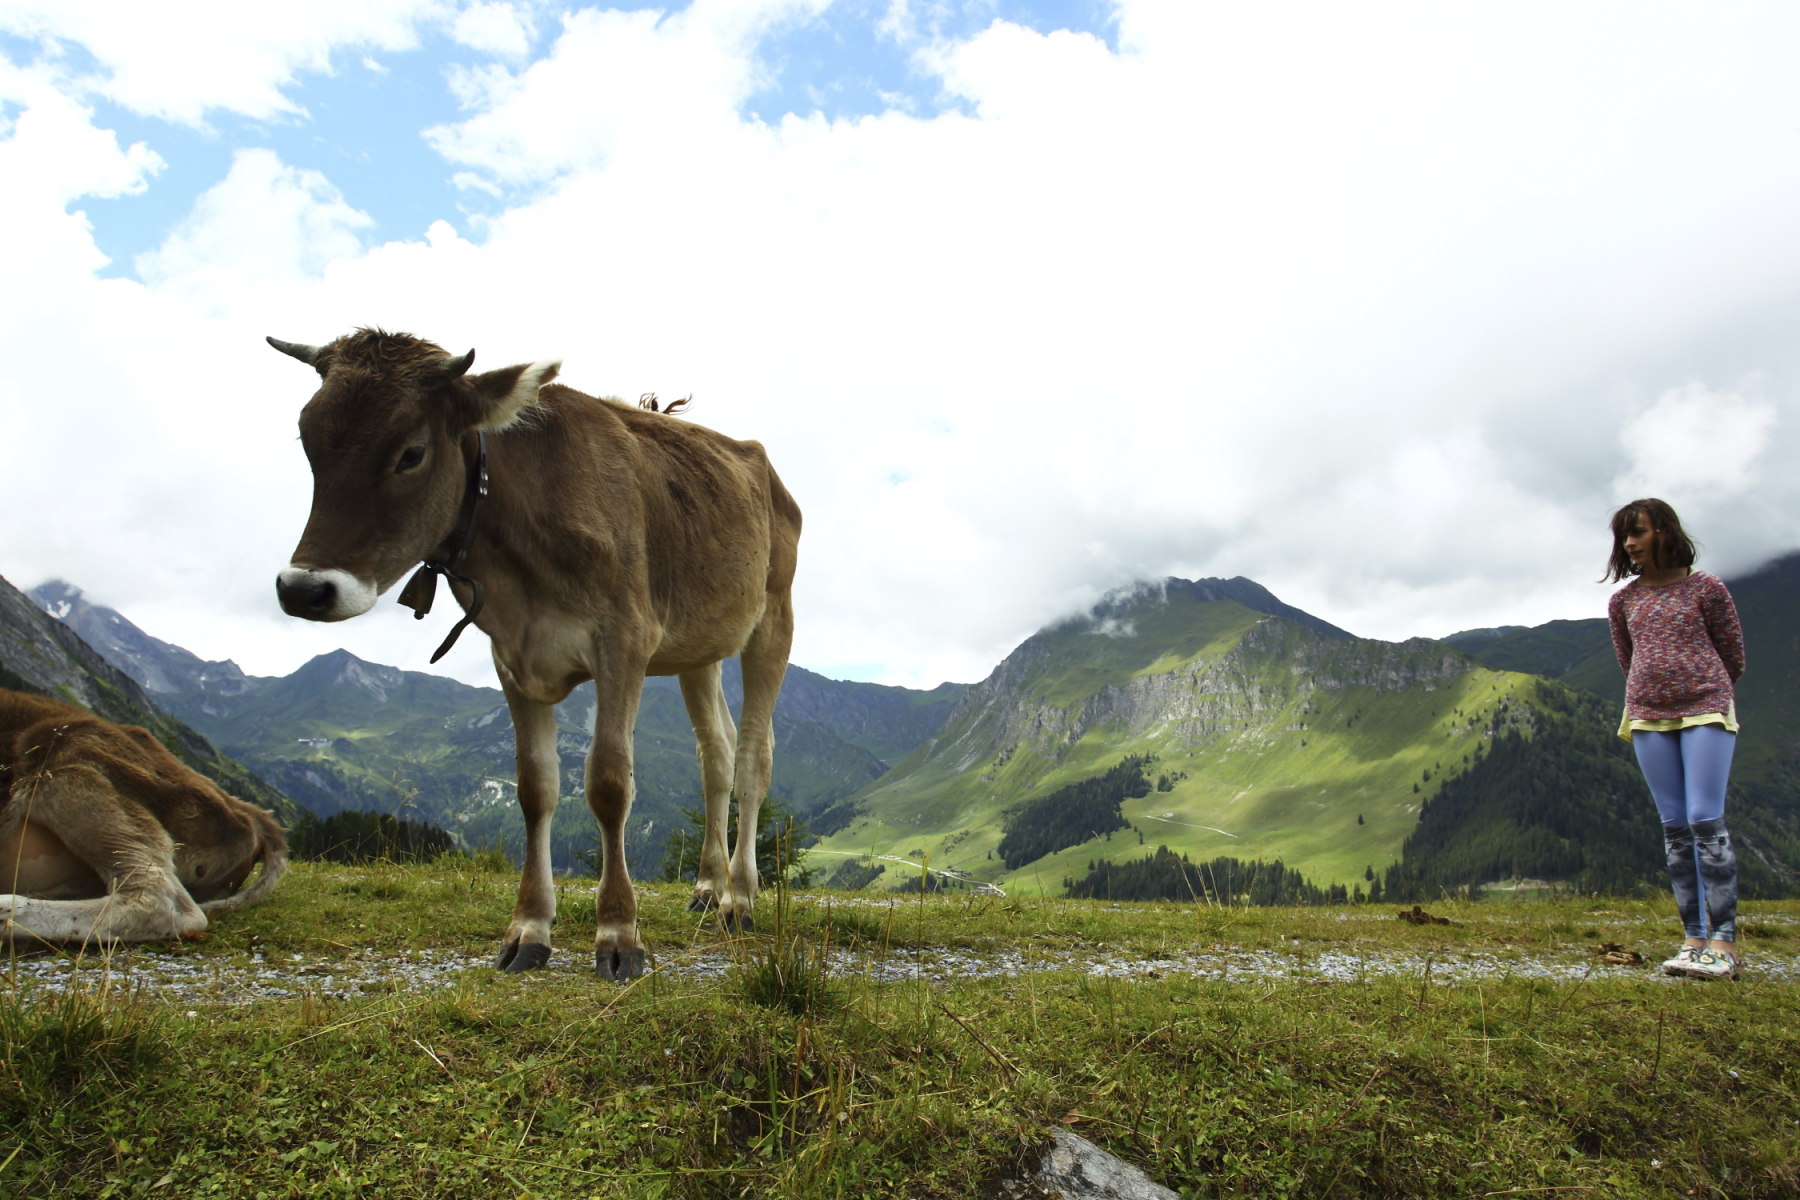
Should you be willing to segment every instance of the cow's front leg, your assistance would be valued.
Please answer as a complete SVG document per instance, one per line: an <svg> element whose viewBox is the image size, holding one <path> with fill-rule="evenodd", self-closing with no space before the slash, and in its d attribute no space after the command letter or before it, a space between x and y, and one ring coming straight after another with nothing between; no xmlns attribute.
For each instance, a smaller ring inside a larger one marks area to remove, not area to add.
<svg viewBox="0 0 1800 1200"><path fill-rule="evenodd" d="M598 974L605 979L626 981L645 973L648 955L638 933L636 900L625 858L624 832L634 797L632 765L632 734L643 678L641 666L634 674L628 671L596 678L596 714L594 736L587 763L586 784L588 802L599 826L603 864L596 895L595 967Z"/></svg>
<svg viewBox="0 0 1800 1200"><path fill-rule="evenodd" d="M558 800L559 767L553 706L532 702L507 685L504 671L501 676L515 729L516 747L517 791L526 831L525 854L515 911L495 966L510 972L521 972L545 965L550 955L550 932L556 906L549 845L553 816Z"/></svg>

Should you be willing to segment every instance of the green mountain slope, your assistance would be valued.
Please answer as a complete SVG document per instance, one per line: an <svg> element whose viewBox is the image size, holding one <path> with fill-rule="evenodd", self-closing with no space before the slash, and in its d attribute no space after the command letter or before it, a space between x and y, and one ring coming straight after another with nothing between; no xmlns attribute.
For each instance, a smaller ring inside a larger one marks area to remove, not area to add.
<svg viewBox="0 0 1800 1200"><path fill-rule="evenodd" d="M237 753L321 816L348 809L382 812L441 825L475 847L499 841L515 853L523 851L523 822L515 804L513 728L501 692L435 676L367 663L343 650L314 659L289 676L261 681L236 698L189 695L168 700ZM699 780L692 732L674 679L650 679L644 686L634 740L636 796L627 842L634 872L654 870L668 834L686 824L683 809L699 804ZM884 774L887 764L820 723L777 715L777 756L772 792L802 814L827 806ZM593 721L593 687L585 684L556 708L563 794L553 821L553 858L565 869L596 842L582 781Z"/></svg>
<svg viewBox="0 0 1800 1200"><path fill-rule="evenodd" d="M1118 594L1086 618L1039 632L965 695L943 730L870 788L824 814L827 854L913 857L1018 891L1055 891L1100 863L1138 862L1162 845L1194 862L1278 860L1323 888L1385 881L1388 893L1417 897L1518 876L1563 880L1595 888L1627 888L1661 878L1657 823L1627 745L1615 737L1621 683L1603 619L1485 630L1396 644L1354 639L1322 623L1301 623L1255 596L1170 580L1162 588ZM1739 691L1742 736L1733 805L1749 892L1786 895L1800 884L1800 555L1731 582L1751 648L1751 669ZM1148 794L1108 791L1104 782L1133 756L1150 756Z"/></svg>
<svg viewBox="0 0 1800 1200"><path fill-rule="evenodd" d="M131 677L113 665L67 625L47 615L32 599L0 578L0 687L57 697L80 706L109 721L144 727L184 764L212 780L231 795L270 810L283 825L291 825L300 812L291 799L237 761L219 752L205 736L168 713Z"/></svg>
<svg viewBox="0 0 1800 1200"><path fill-rule="evenodd" d="M1523 694L1532 709L1529 726L1512 728L1489 742L1467 770L1446 781L1422 809L1418 827L1405 842L1401 861L1386 872L1386 897L1397 900L1429 899L1462 886L1522 878L1563 880L1589 891L1628 892L1643 882L1660 886L1665 876L1659 824L1628 745L1616 736L1617 709L1600 698L1550 682L1541 682Z"/></svg>
<svg viewBox="0 0 1800 1200"><path fill-rule="evenodd" d="M1426 638L1398 644L1351 638L1338 629L1254 610L1201 584L1174 581L1115 597L1087 617L1039 632L964 695L944 728L876 784L827 814L836 831L820 847L829 854L929 855L932 864L1021 891L1052 891L1100 857L1124 860L1163 844L1196 858L1280 859L1323 885L1354 882L1396 860L1425 800L1448 778L1467 769L1476 747L1510 728L1532 726L1534 678L1490 669ZM1127 827L1008 869L997 852L1015 807L1113 768L1125 755L1154 755L1155 790L1121 803Z"/></svg>
<svg viewBox="0 0 1800 1200"><path fill-rule="evenodd" d="M1493 669L1527 673L1564 681L1571 686L1581 686L1571 676L1586 681L1591 673L1601 694L1617 680L1617 690L1622 699L1622 686L1605 619L1559 620L1534 627L1503 627L1498 630L1473 630L1440 639Z"/></svg>

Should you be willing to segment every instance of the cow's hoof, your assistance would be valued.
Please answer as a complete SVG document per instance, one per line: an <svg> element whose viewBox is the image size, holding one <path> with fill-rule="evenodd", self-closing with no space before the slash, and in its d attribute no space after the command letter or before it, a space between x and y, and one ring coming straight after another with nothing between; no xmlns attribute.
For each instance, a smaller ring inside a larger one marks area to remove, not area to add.
<svg viewBox="0 0 1800 1200"><path fill-rule="evenodd" d="M646 951L640 948L618 950L596 949L595 971L603 980L627 982L646 973L648 957Z"/></svg>
<svg viewBox="0 0 1800 1200"><path fill-rule="evenodd" d="M748 913L732 913L721 918L721 923L728 934L749 934L754 932L754 923L752 915Z"/></svg>
<svg viewBox="0 0 1800 1200"><path fill-rule="evenodd" d="M510 973L518 973L545 966L550 956L550 946L538 943L520 943L512 940L502 947L495 964L497 968Z"/></svg>
<svg viewBox="0 0 1800 1200"><path fill-rule="evenodd" d="M687 912L704 912L716 908L716 901L712 892L709 890L704 892L696 891L687 904Z"/></svg>

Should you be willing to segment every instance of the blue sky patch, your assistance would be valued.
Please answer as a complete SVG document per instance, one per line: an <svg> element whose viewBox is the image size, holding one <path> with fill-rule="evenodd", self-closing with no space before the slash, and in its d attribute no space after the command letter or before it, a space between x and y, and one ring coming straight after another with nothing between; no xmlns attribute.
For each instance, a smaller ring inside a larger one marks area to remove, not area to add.
<svg viewBox="0 0 1800 1200"><path fill-rule="evenodd" d="M363 236L370 242L421 238L431 222L444 218L466 236L472 217L499 209L500 199L452 185L453 168L424 141L423 129L462 117L443 77L450 63L484 61L446 39L427 36L421 50L366 56L356 50L335 55L332 74L305 73L283 93L303 112L260 121L217 110L207 114L210 130L199 130L136 113L104 100L92 100L97 126L114 129L122 146L142 141L167 163L142 194L113 198L84 197L75 203L92 221L96 244L112 261L102 274L135 277L134 256L156 247L188 214L200 194L225 179L236 151L257 146L273 150L285 164L322 173L350 204L374 220Z"/></svg>
<svg viewBox="0 0 1800 1200"><path fill-rule="evenodd" d="M87 212L98 248L111 259L103 275L135 276L134 256L155 248L187 217L199 195L225 178L236 150L270 148L285 164L322 173L350 205L373 218L363 235L369 243L421 238L432 221L446 220L464 236L479 240L481 219L527 197L458 187L450 181L459 168L440 157L422 137L425 129L465 119L445 79L452 65L477 66L490 58L454 42L442 28L421 28L419 49L368 55L351 48L334 56L331 73L304 73L284 93L301 111L261 122L214 110L204 131L141 115L104 100L91 98L97 126L114 130L122 147L142 141L166 163L141 194L114 198L82 197L71 206ZM743 105L743 113L773 124L789 112L843 120L897 109L927 118L960 107L959 99L944 95L940 80L916 69L911 58L919 47L937 39L967 39L1000 18L1041 32L1068 29L1092 34L1116 46L1116 16L1111 0L974 0L962 4L914 0L905 21L889 24L889 0L839 0L815 17L777 24L757 47L772 82ZM32 40L0 35L0 54L19 64L41 61L50 52L72 71L97 73L97 66L80 46L63 43L49 50ZM542 54L556 31L541 24L532 54Z"/></svg>
<svg viewBox="0 0 1800 1200"><path fill-rule="evenodd" d="M1116 14L1111 0L981 0L960 4L913 3L907 20L888 23L890 0L839 0L814 17L781 23L763 40L757 52L773 77L771 85L751 97L742 110L773 124L789 113L805 116L817 112L832 120L874 115L896 109L925 117L968 108L961 98L944 94L940 81L913 66L914 51L936 40L967 40L1001 19L1043 33L1064 29L1092 34L1116 49Z"/></svg>

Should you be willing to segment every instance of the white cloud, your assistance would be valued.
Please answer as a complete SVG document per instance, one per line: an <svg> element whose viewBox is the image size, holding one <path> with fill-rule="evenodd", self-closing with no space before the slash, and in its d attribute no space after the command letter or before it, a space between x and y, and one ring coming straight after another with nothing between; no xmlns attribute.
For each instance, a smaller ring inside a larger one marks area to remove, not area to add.
<svg viewBox="0 0 1800 1200"><path fill-rule="evenodd" d="M1767 542L1793 537L1798 522L1793 515L1800 494L1791 469L1781 470L1772 488L1765 483L1765 468L1782 424L1776 403L1757 394L1756 381L1740 390L1716 390L1695 382L1665 392L1646 410L1626 422L1618 438L1628 461L1611 486L1615 503L1652 495L1669 501L1710 552L1704 565L1728 571L1752 566L1764 556ZM1787 465L1794 461L1791 452L1777 460Z"/></svg>
<svg viewBox="0 0 1800 1200"><path fill-rule="evenodd" d="M190 125L202 125L208 111L222 109L261 119L296 115L299 109L282 91L303 71L330 72L332 52L345 46L399 51L417 44L417 28L424 19L447 17L450 6L440 0L311 0L303 7L274 0L186 0L177 8L128 0L10 0L0 11L0 32L81 46L93 59L99 74L82 82L96 92L134 111Z"/></svg>
<svg viewBox="0 0 1800 1200"><path fill-rule="evenodd" d="M524 6L510 3L483 3L472 3L455 17L452 27L452 35L459 44L511 60L523 59L528 55L535 32L535 25L528 10Z"/></svg>
<svg viewBox="0 0 1800 1200"><path fill-rule="evenodd" d="M139 194L151 177L167 164L140 142L121 150L115 133L93 127L91 109L60 91L46 72L22 70L0 59L0 101L20 104L22 112L4 131L8 135L0 148L7 185L0 200L23 206L64 205L82 196L111 197Z"/></svg>
<svg viewBox="0 0 1800 1200"><path fill-rule="evenodd" d="M1779 418L1774 404L1766 399L1749 399L1735 392L1713 390L1698 382L1665 392L1652 407L1626 424L1619 437L1630 464L1613 485L1614 498L1621 502L1649 494L1681 492L1711 501L1741 495L1756 486L1758 460L1764 456Z"/></svg>
<svg viewBox="0 0 1800 1200"><path fill-rule="evenodd" d="M806 512L795 660L817 668L881 662L894 682L978 678L1025 633L1134 577L1241 573L1347 629L1387 637L1599 613L1606 516L1624 487L1677 490L1721 568L1800 545L1795 473L1800 363L1790 333L1800 309L1800 161L1780 151L1800 125L1800 82L1782 57L1800 19L1789 9L1610 6L1235 6L1152 0L1122 4L1117 54L1092 37L994 24L974 38L923 49L974 116L745 119L737 111L767 69L753 57L762 32L811 6L705 0L674 14L572 11L537 60L488 64L453 77L468 118L432 131L433 142L471 185L538 190L489 222L478 245L437 224L424 242L362 247L363 219L321 178L245 154L134 283L93 279L95 251L58 196L130 174L115 141L66 167L66 190L15 202L22 239L58 229L62 248L0 281L0 410L11 415L60 386L36 361L83 362L99 418L36 408L21 421L44 463L0 484L0 502L77 489L52 519L0 536L0 569L25 578L64 573L174 641L269 672L342 640L366 657L419 664L441 630L384 615L322 630L274 615L267 584L300 532L309 484L290 428L311 376L259 345L262 334L320 342L363 322L412 329L494 365L560 355L571 385L600 393L695 395L694 420L763 442ZM478 642L446 664L471 679L486 674ZM276 96L289 69L299 55L258 68ZM105 463L67 490L68 463Z"/></svg>
<svg viewBox="0 0 1800 1200"><path fill-rule="evenodd" d="M190 214L157 249L136 258L137 275L156 290L224 311L241 303L246 294L272 287L289 286L320 274L329 262L361 254L360 232L374 223L368 216L352 208L321 173L285 166L271 150L239 150L225 179L201 195Z"/></svg>
<svg viewBox="0 0 1800 1200"><path fill-rule="evenodd" d="M464 106L481 110L467 121L426 131L431 144L452 162L476 167L507 183L534 183L608 165L620 153L659 159L680 145L690 154L737 129L736 108L757 76L748 55L757 32L797 4L784 0L700 0L678 13L584 9L564 15L562 32L546 55L517 75L496 64L454 70L450 84Z"/></svg>

